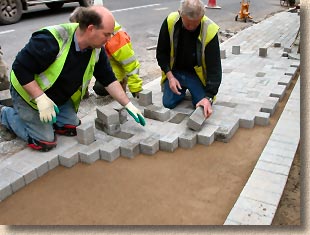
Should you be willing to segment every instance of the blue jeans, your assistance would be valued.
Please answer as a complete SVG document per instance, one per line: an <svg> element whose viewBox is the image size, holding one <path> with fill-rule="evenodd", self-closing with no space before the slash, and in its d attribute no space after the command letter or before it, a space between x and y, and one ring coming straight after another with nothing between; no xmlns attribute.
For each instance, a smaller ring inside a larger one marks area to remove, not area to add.
<svg viewBox="0 0 310 235"><path fill-rule="evenodd" d="M1 114L1 123L18 136L27 142L30 137L36 140L50 142L55 141L55 136L54 131L53 124L47 123L41 123L39 116L39 112L27 104L16 91L12 86L10 89L13 103L13 107L3 107ZM57 118L56 125L60 127L64 126L66 124L77 125L79 124L79 120L73 106L71 99L64 104L65 105L58 106L59 110L59 114L57 114Z"/></svg>
<svg viewBox="0 0 310 235"><path fill-rule="evenodd" d="M174 77L178 80L182 88L180 91L182 93L179 95L173 93L169 86L169 82L168 79L165 80L164 85L163 97L162 99L164 107L171 109L175 108L184 98L186 94L186 90L188 89L192 97L192 102L194 106L202 99L206 97L206 93L205 88L197 75L193 73L189 73L184 71L174 71L173 73Z"/></svg>

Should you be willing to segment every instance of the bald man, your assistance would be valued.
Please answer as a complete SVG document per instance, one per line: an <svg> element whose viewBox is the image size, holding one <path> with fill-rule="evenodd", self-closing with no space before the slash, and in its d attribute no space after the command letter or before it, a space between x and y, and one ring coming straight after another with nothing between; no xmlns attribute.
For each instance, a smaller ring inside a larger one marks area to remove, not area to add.
<svg viewBox="0 0 310 235"><path fill-rule="evenodd" d="M113 98L126 108L130 115L139 123L144 126L146 121L140 111L132 104L113 73L103 46L111 37L114 31L115 20L111 12L103 6L91 6L85 12L79 23L70 23L46 27L33 33L28 43L18 54L12 66L11 76L11 93L13 100L14 108L0 106L0 118L1 124L27 142L28 146L34 149L42 151L48 151L56 146L56 134L71 136L76 136L76 128L80 123L77 114L80 102L84 95L89 83L93 76L102 84Z"/></svg>

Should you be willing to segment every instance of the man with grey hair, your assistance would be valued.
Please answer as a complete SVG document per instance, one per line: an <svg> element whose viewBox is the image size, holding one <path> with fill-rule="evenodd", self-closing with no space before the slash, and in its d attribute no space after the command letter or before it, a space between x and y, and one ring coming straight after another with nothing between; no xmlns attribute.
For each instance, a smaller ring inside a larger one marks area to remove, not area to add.
<svg viewBox="0 0 310 235"><path fill-rule="evenodd" d="M222 78L222 72L219 43L218 35L217 35L219 28L216 24L205 16L205 8L202 0L181 0L179 11L170 13L162 24L159 35L156 54L157 61L162 71L162 76L161 83L163 86L163 105L167 108L173 109L185 98L187 88L192 95L192 102L195 107L202 106L204 110L205 117L208 118L212 113L212 104L218 91Z"/></svg>

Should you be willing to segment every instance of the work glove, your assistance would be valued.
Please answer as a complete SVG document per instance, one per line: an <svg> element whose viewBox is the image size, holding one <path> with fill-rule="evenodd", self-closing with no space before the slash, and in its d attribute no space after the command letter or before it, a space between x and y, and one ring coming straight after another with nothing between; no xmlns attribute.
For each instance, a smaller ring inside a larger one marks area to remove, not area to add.
<svg viewBox="0 0 310 235"><path fill-rule="evenodd" d="M136 122L142 124L140 125L145 126L146 123L144 118L140 110L135 107L130 101L125 107L128 113L134 118Z"/></svg>
<svg viewBox="0 0 310 235"><path fill-rule="evenodd" d="M56 104L44 93L43 94L36 98L35 99L39 112L41 122L46 123L56 123L56 112L58 115L59 111L59 110Z"/></svg>

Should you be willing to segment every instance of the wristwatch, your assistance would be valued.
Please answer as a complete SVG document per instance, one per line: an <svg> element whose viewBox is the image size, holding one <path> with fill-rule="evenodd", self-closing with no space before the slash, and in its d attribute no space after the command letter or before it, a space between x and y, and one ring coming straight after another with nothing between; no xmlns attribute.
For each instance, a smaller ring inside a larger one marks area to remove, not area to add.
<svg viewBox="0 0 310 235"><path fill-rule="evenodd" d="M209 101L212 106L213 103L213 99L211 98L206 96L205 98Z"/></svg>

